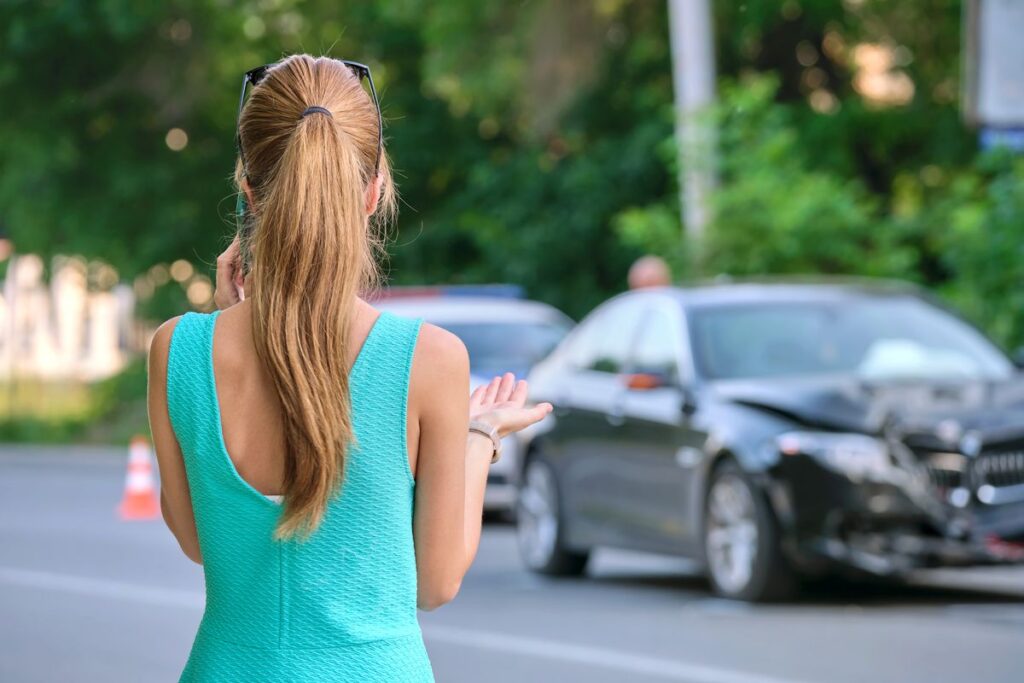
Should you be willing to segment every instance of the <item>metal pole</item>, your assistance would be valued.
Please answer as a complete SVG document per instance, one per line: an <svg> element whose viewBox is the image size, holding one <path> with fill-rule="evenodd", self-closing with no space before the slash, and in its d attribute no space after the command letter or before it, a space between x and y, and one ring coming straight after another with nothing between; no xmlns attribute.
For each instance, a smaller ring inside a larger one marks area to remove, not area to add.
<svg viewBox="0 0 1024 683"><path fill-rule="evenodd" d="M692 246L698 248L710 216L709 197L715 185L714 154L716 139L714 124L703 115L715 99L715 75L714 44L710 0L669 0L668 6L676 111L676 131L679 167L680 202L686 236L690 241Z"/></svg>
<svg viewBox="0 0 1024 683"><path fill-rule="evenodd" d="M8 363L8 374L7 379L8 395L7 414L3 417L10 418L15 418L17 393L16 378L18 368L16 355L19 349L19 345L16 336L18 331L16 306L17 302L17 257L12 250L9 256L7 270L5 276L4 287L7 309L7 335L5 340L4 349Z"/></svg>

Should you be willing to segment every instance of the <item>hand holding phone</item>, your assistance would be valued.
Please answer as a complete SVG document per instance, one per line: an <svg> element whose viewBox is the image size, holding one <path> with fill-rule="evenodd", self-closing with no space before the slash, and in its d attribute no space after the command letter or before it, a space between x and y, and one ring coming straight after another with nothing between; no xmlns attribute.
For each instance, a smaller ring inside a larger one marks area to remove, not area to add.
<svg viewBox="0 0 1024 683"><path fill-rule="evenodd" d="M232 242L216 260L216 284L214 296L214 302L218 309L222 310L234 305L245 299L244 286L244 278L239 237L236 235Z"/></svg>

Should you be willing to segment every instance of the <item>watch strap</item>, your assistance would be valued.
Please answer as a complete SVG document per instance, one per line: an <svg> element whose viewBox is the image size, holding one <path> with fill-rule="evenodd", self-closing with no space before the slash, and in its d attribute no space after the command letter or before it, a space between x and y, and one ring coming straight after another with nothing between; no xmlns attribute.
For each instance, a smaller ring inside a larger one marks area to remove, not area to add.
<svg viewBox="0 0 1024 683"><path fill-rule="evenodd" d="M497 430L494 426L479 420L471 420L469 424L469 431L473 433L477 433L490 439L492 443L492 453L491 464L495 463L500 459L502 446L502 442Z"/></svg>

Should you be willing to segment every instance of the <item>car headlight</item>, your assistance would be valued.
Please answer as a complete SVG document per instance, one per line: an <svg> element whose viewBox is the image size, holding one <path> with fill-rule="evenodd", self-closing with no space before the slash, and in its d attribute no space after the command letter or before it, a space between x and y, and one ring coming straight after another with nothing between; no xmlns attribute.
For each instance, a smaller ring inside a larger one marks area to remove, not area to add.
<svg viewBox="0 0 1024 683"><path fill-rule="evenodd" d="M848 433L806 432L789 432L776 437L777 448L785 456L802 455L811 456L826 466L855 480L871 479L876 480L887 480L891 478L893 467L888 448L884 441L864 435Z"/></svg>

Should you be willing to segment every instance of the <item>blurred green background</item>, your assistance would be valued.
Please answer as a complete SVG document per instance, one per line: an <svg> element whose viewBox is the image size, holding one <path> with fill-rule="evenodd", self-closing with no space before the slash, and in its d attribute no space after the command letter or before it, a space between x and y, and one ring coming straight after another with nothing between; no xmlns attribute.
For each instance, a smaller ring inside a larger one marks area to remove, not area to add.
<svg viewBox="0 0 1024 683"><path fill-rule="evenodd" d="M703 245L686 244L679 214L671 64L666 3L641 0L541 0L520 3L402 0L368 3L309 0L205 0L161 2L35 0L0 3L0 140L0 228L19 253L76 255L114 268L117 278L90 276L90 287L103 289L116 280L133 285L141 317L153 324L193 306L205 307L209 281L213 260L232 235L234 131L242 73L296 51L355 59L369 63L381 94L387 138L403 202L385 266L392 284L512 282L577 318L624 285L628 265L646 251L667 257L680 281L712 276L823 273L892 277L920 283L939 293L1008 347L1024 342L1024 239L1024 163L1006 152L979 152L978 136L960 116L962 3L955 0L754 0L714 3L718 103L708 115L718 128L719 185L711 201L714 214ZM122 374L91 387L25 382L0 390L0 439L121 441L144 426L144 374L138 360Z"/></svg>

